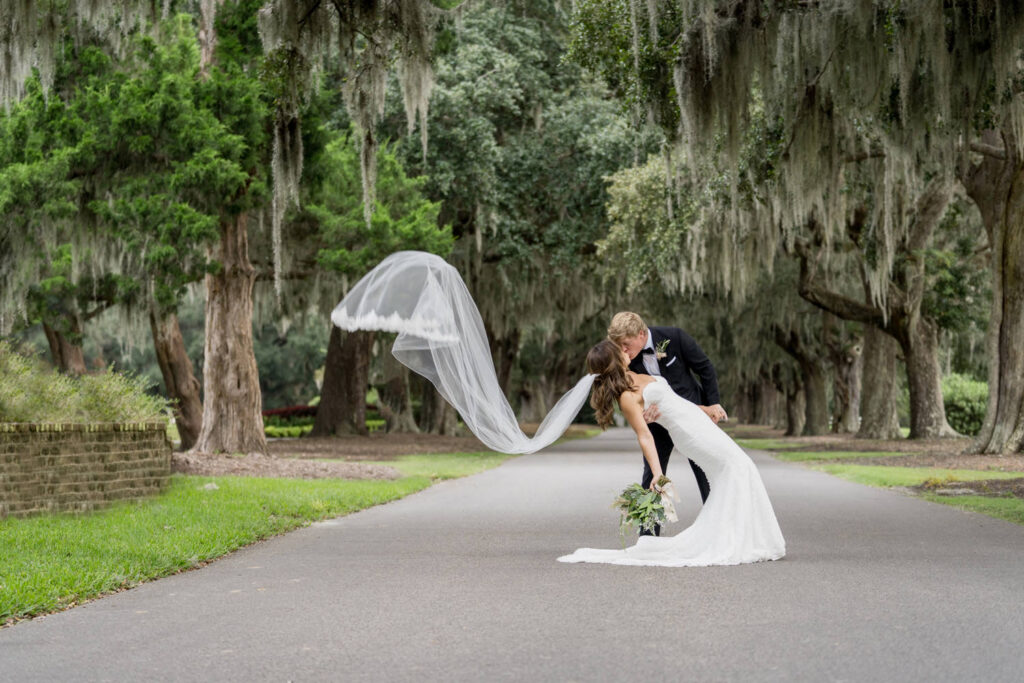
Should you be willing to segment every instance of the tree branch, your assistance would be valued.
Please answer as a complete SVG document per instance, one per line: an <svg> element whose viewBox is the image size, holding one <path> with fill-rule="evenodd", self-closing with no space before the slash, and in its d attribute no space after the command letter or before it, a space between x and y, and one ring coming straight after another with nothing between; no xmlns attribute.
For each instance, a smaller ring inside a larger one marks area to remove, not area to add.
<svg viewBox="0 0 1024 683"><path fill-rule="evenodd" d="M945 212L952 195L953 187L952 180L944 176L938 176L930 182L915 204L915 216L909 232L907 247L911 252L924 248Z"/></svg>
<svg viewBox="0 0 1024 683"><path fill-rule="evenodd" d="M999 160L1006 160L1006 151L1004 147L986 143L979 141L972 141L970 144L971 151Z"/></svg>
<svg viewBox="0 0 1024 683"><path fill-rule="evenodd" d="M843 160L844 163L857 163L868 159L881 158L885 158L886 156L885 152L879 148L866 151L855 154L847 155Z"/></svg>
<svg viewBox="0 0 1024 683"><path fill-rule="evenodd" d="M800 254L800 275L798 289L800 296L810 303L845 320L860 322L874 325L881 329L887 329L887 322L882 310L877 307L866 304L831 291L821 286L813 280L810 270L808 256L805 249Z"/></svg>

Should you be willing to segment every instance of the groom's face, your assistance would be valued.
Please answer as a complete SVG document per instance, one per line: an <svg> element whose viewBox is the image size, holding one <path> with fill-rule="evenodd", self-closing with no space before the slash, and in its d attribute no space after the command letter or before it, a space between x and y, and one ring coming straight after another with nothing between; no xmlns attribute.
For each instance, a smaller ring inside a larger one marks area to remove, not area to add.
<svg viewBox="0 0 1024 683"><path fill-rule="evenodd" d="M633 337L628 337L621 340L619 345L631 361L635 358L645 346L647 339L647 331L645 330Z"/></svg>

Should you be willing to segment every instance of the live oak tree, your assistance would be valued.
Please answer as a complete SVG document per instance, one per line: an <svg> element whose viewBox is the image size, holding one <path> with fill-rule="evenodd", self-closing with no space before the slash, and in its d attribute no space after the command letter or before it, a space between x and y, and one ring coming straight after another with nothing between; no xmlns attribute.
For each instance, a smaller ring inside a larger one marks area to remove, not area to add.
<svg viewBox="0 0 1024 683"><path fill-rule="evenodd" d="M428 29L434 5L416 0L376 2L282 2L262 7L258 2L204 2L199 5L202 76L209 85L205 102L215 110L222 125L242 139L241 155L231 160L244 166L236 187L222 194L218 221L220 238L213 252L220 269L207 275L207 332L204 369L204 424L195 447L198 451L263 451L265 446L260 415L258 383L251 342L252 292L255 276L248 252L248 223L265 205L264 188L271 183L261 169L273 167L271 215L278 247L282 214L296 198L302 158L299 113L308 86L324 56L346 76L345 97L354 118L362 129L364 217L369 227L373 202L375 146L373 123L378 116L393 47L402 49L402 72L411 114L410 128L418 111L424 112L430 86ZM26 0L0 7L0 54L11 67L0 74L0 99L6 104L22 96L26 77L34 66L41 72L44 88L51 84L56 51L64 29L74 30L75 40L92 31L116 44L158 17L161 11L146 1L107 4L76 0L65 5L55 2ZM257 11L267 56L264 83L252 78L261 61L255 52ZM174 7L191 8L190 3L164 3L163 12ZM230 36L226 50L217 36ZM266 93L274 93L272 107Z"/></svg>
<svg viewBox="0 0 1024 683"><path fill-rule="evenodd" d="M804 230L810 217L821 225L827 240L845 230L848 208L838 190L845 165L859 159L878 158L872 222L880 248L868 279L873 304L886 301L898 244L907 236L914 243L915 212L903 210L925 194L936 173L957 173L986 221L986 235L992 251L993 312L990 318L990 410L977 447L989 452L1019 451L1024 433L1020 350L1021 288L1018 271L1020 247L1013 198L1022 99L1017 86L1022 10L1006 2L912 3L894 1L809 3L697 0L676 4L625 2L577 2L580 55L608 71L624 95L683 144L672 151L689 166L709 163L709 155L721 154L730 170L729 195L736 201L743 178L740 160L743 136L759 107L782 124L784 145L771 187L755 210L712 216L717 226L746 240L777 242ZM918 435L944 434L944 420L920 420ZM914 392L924 404L917 413L937 415L931 390Z"/></svg>

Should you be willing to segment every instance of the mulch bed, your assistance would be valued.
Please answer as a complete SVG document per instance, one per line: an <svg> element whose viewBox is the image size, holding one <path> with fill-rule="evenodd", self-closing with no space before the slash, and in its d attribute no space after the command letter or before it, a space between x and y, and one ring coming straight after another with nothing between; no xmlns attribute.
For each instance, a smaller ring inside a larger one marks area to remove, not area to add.
<svg viewBox="0 0 1024 683"><path fill-rule="evenodd" d="M268 445L269 454L280 457L303 458L327 458L354 461L367 460L382 461L391 460L402 455L429 453L477 452L490 450L473 436L445 436L433 434L404 434L400 433L386 434L376 432L365 436L307 437L269 440Z"/></svg>
<svg viewBox="0 0 1024 683"><path fill-rule="evenodd" d="M1024 498L1024 479L998 479L994 480L966 481L945 482L938 484L927 484L913 488L917 491L949 496L968 495L974 495L992 497L1009 497Z"/></svg>
<svg viewBox="0 0 1024 683"><path fill-rule="evenodd" d="M206 476L243 476L292 478L395 479L403 475L394 468L379 464L369 464L364 461L389 461L403 455L433 453L477 452L489 450L474 437L427 434L392 434L374 433L367 436L344 436L321 438L304 437L268 440L267 455L250 454L242 455L172 453L172 471L183 474ZM341 462L325 462L326 459L345 461Z"/></svg>
<svg viewBox="0 0 1024 683"><path fill-rule="evenodd" d="M313 479L326 478L361 479L396 479L402 476L396 469L383 465L348 462L326 462L306 459L286 458L253 454L242 456L172 453L172 471L183 474L207 476L241 476Z"/></svg>

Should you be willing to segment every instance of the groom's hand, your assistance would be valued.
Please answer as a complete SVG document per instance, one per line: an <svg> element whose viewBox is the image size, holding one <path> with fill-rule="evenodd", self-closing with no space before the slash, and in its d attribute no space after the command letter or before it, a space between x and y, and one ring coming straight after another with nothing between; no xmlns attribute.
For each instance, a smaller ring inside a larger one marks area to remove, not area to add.
<svg viewBox="0 0 1024 683"><path fill-rule="evenodd" d="M723 407L719 403L711 406L700 406L703 411L708 415L711 420L717 424L723 421L727 421L728 417Z"/></svg>
<svg viewBox="0 0 1024 683"><path fill-rule="evenodd" d="M645 422L649 424L658 420L660 416L660 412L656 404L648 407L644 410L643 415Z"/></svg>

